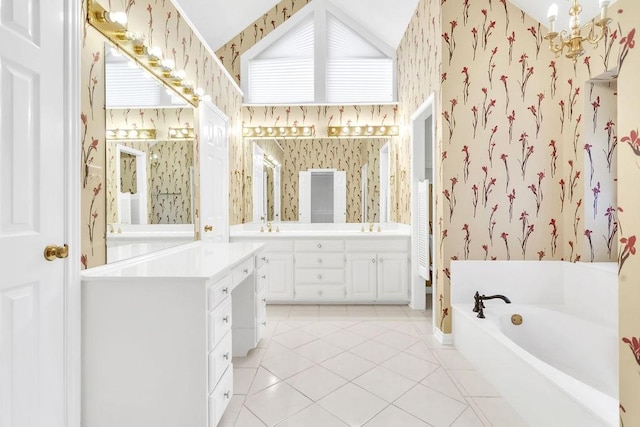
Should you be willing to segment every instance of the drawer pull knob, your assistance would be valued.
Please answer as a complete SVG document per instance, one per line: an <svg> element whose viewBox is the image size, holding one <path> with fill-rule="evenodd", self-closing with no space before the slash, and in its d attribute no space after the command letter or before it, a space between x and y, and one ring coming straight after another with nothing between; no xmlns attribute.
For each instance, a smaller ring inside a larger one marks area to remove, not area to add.
<svg viewBox="0 0 640 427"><path fill-rule="evenodd" d="M322 244L319 243L317 246L319 249L322 248Z"/></svg>
<svg viewBox="0 0 640 427"><path fill-rule="evenodd" d="M321 296L322 296L322 291L318 291L318 295Z"/></svg>
<svg viewBox="0 0 640 427"><path fill-rule="evenodd" d="M228 287L224 287L226 288L223 288L222 292L225 294L228 294L229 292L229 291Z"/></svg>
<svg viewBox="0 0 640 427"><path fill-rule="evenodd" d="M229 317L228 315L222 318L222 319L224 323L228 323L230 318Z"/></svg>
<svg viewBox="0 0 640 427"><path fill-rule="evenodd" d="M372 259L371 262L374 263L377 261L374 259Z"/></svg>
<svg viewBox="0 0 640 427"><path fill-rule="evenodd" d="M263 297L262 302L266 304L266 298L264 298Z"/></svg>
<svg viewBox="0 0 640 427"><path fill-rule="evenodd" d="M380 263L383 263L383 259L381 257L379 260Z"/></svg>
<svg viewBox="0 0 640 427"><path fill-rule="evenodd" d="M266 257L262 257L262 259L261 257L262 261L266 262L267 261Z"/></svg>
<svg viewBox="0 0 640 427"><path fill-rule="evenodd" d="M267 279L265 278L268 276L264 275L260 277L263 279Z"/></svg>
<svg viewBox="0 0 640 427"><path fill-rule="evenodd" d="M318 259L318 263L321 264L322 263L322 259L320 259L322 258Z"/></svg>
<svg viewBox="0 0 640 427"><path fill-rule="evenodd" d="M224 354L223 357L225 360L229 360L229 356L230 356L228 352Z"/></svg>
<svg viewBox="0 0 640 427"><path fill-rule="evenodd" d="M322 280L322 275L318 275L318 279L321 280Z"/></svg>
<svg viewBox="0 0 640 427"><path fill-rule="evenodd" d="M266 326L267 324L267 322L265 321L261 323L263 324L261 325Z"/></svg>
<svg viewBox="0 0 640 427"><path fill-rule="evenodd" d="M225 392L224 395L225 399L229 399L231 394L231 392L229 391Z"/></svg>
<svg viewBox="0 0 640 427"><path fill-rule="evenodd" d="M248 274L249 270L248 269L244 269L243 272L244 274Z"/></svg>

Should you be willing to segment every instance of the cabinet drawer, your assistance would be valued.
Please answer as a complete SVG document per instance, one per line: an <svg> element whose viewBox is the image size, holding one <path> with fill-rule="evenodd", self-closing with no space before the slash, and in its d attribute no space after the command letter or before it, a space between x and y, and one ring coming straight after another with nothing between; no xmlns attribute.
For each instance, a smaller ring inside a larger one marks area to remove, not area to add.
<svg viewBox="0 0 640 427"><path fill-rule="evenodd" d="M209 386L207 390L212 391L229 365L231 364L232 358L232 332L228 332L224 337L214 349L214 350L209 353L208 362L208 382Z"/></svg>
<svg viewBox="0 0 640 427"><path fill-rule="evenodd" d="M316 300L320 301L325 300L329 301L344 300L345 296L345 290L344 286L338 285L305 285L301 286L297 286L295 296L296 300L302 300L306 301L311 300Z"/></svg>
<svg viewBox="0 0 640 427"><path fill-rule="evenodd" d="M231 275L227 275L222 279L217 281L213 284L207 287L207 308L209 311L212 310L226 299L231 294L232 284L232 280Z"/></svg>
<svg viewBox="0 0 640 427"><path fill-rule="evenodd" d="M252 239L251 242L254 243L260 243L265 245L264 252L259 257L263 257L265 252L289 252L293 251L293 240L284 239L279 237L273 237L275 238L257 239ZM242 241L247 241L246 239Z"/></svg>
<svg viewBox="0 0 640 427"><path fill-rule="evenodd" d="M224 335L231 329L232 319L231 317L232 309L231 299L229 298L217 308L213 312L209 313L208 351L212 350Z"/></svg>
<svg viewBox="0 0 640 427"><path fill-rule="evenodd" d="M295 251L307 251L320 252L343 251L344 247L344 240L328 240L310 239L308 240L295 240Z"/></svg>
<svg viewBox="0 0 640 427"><path fill-rule="evenodd" d="M230 365L226 370L222 378L209 396L208 402L209 422L209 427L216 427L223 415L233 395L233 365Z"/></svg>
<svg viewBox="0 0 640 427"><path fill-rule="evenodd" d="M268 266L265 264L256 271L256 292L260 292L261 290L265 288L268 282Z"/></svg>
<svg viewBox="0 0 640 427"><path fill-rule="evenodd" d="M255 269L257 270L263 266L265 264L266 260L265 252L263 251L255 255Z"/></svg>
<svg viewBox="0 0 640 427"><path fill-rule="evenodd" d="M301 283L316 284L339 284L344 282L344 269L340 268L341 269L295 269L295 283L297 284Z"/></svg>
<svg viewBox="0 0 640 427"><path fill-rule="evenodd" d="M316 252L310 253L305 252L296 255L296 267L301 268L340 268L344 267L344 255L341 253L330 253Z"/></svg>
<svg viewBox="0 0 640 427"><path fill-rule="evenodd" d="M256 318L258 322L260 318L265 318L266 316L266 288L257 293L256 300Z"/></svg>
<svg viewBox="0 0 640 427"><path fill-rule="evenodd" d="M409 252L409 238L397 238L395 239L347 239L345 246L345 250L348 252L354 251L361 252L363 251L368 252Z"/></svg>
<svg viewBox="0 0 640 427"><path fill-rule="evenodd" d="M252 257L237 266L233 269L232 273L233 281L233 285L236 286L239 284L254 271L254 261Z"/></svg>

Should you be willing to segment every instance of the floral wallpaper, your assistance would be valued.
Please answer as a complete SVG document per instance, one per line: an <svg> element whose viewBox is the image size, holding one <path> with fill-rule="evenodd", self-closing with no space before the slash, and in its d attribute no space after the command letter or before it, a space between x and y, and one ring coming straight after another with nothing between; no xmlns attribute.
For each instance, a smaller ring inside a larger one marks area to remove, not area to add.
<svg viewBox="0 0 640 427"><path fill-rule="evenodd" d="M640 91L640 82L637 71L640 67L640 52L636 45L637 18L640 14L640 4L632 0L620 0L614 5L619 13L613 18L620 22L615 43L615 51L611 53L612 67L616 67L619 73L618 86L618 107L617 111L619 144L617 151L618 171L618 202L617 211L618 227L619 307L620 361L620 409L621 425L629 427L640 424L640 314L638 310L640 306L640 288L637 281L640 276L640 260L636 255L636 243L640 230L636 220L640 215L640 194L637 187L640 177L639 157L640 153L640 100L637 95Z"/></svg>
<svg viewBox="0 0 640 427"><path fill-rule="evenodd" d="M156 141L107 141L107 223L116 223L118 217L116 200L117 190L115 160L117 145L123 145L146 153L147 161L147 176L148 216L147 220L149 224L185 224L192 223L191 177L190 170L194 164L194 155L193 140L169 140L168 131L169 127L176 128L193 127L194 119L194 108L122 109L107 109L106 129L156 129ZM121 182L124 176L121 171Z"/></svg>
<svg viewBox="0 0 640 427"><path fill-rule="evenodd" d="M610 31L597 48L589 48L575 65L567 58L551 56L543 38L547 30L506 1L443 0L439 2L421 1L415 14L424 18L413 20L398 51L400 124L434 91L438 110L436 121L437 147L435 195L437 214L438 289L437 326L446 333L450 332L449 286L449 260L454 259L562 259L574 261L605 261L617 258L620 270L621 425L640 424L640 374L640 334L636 307L640 304L640 289L632 284L633 273L640 265L635 258L637 233L628 217L637 216L640 203L633 184L640 174L636 155L640 155L638 127L638 78L630 76L638 61L632 17L638 15L638 4L629 0L620 0L612 9L613 24ZM399 218L410 215L408 193L401 187L397 189ZM435 81L433 71L424 71L427 50L431 59L442 53L441 65ZM399 139L397 167L404 164L409 145ZM607 80L619 72L617 87ZM439 43L430 40L427 34L438 35Z"/></svg>
<svg viewBox="0 0 640 427"><path fill-rule="evenodd" d="M445 276L443 293L438 295L443 305L439 309L439 326L446 332L450 332L449 301L449 263L450 259L473 260L523 260L560 259L563 255L563 212L583 197L576 179L569 183L564 189L557 183L563 178L561 141L561 119L555 107L564 94L561 90L552 90L554 55L541 45L542 26L508 2L449 0L442 5L442 40L441 128L442 142L438 155L441 180L436 185L441 208L439 239L443 261L440 267ZM572 114L579 114L576 106Z"/></svg>
<svg viewBox="0 0 640 427"><path fill-rule="evenodd" d="M244 126L315 126L315 139L282 139L278 141L284 150L283 174L282 209L282 220L291 221L298 221L298 172L310 168L335 168L347 171L347 222L361 222L361 169L364 164L368 164L368 220L373 221L379 220L379 181L379 150L387 140L392 141L397 137L378 139L355 138L357 139L326 138L328 126L343 125L398 125L398 104L386 104L384 105L368 105L272 106L260 107L248 106L244 108ZM247 222L252 222L252 188L250 178L245 186L245 211L248 215ZM246 144L245 160L251 162L251 144ZM252 164L248 163L244 167L248 177L252 172Z"/></svg>
<svg viewBox="0 0 640 427"><path fill-rule="evenodd" d="M105 77L104 70L104 40L98 32L85 23L82 31L81 68L81 151L81 177L82 181L81 194L81 262L83 269L106 264L106 205L105 176L106 162L104 92ZM83 17L87 12L87 5L86 0L82 2Z"/></svg>
<svg viewBox="0 0 640 427"><path fill-rule="evenodd" d="M244 215L243 192L244 179L241 171L244 164L244 155L241 131L242 113L242 95L238 88L205 44L199 40L186 20L169 0L150 0L141 2L133 0L98 0L109 11L125 11L128 16L128 30L144 35L149 45L161 47L164 57L174 59L177 69L184 69L188 80L194 81L194 86L203 88L215 104L229 119L227 132L229 146L230 164L230 224L241 223ZM104 98L104 46L105 38L85 22L82 31L82 124L83 128L82 161L83 182L82 201L82 264L84 268L102 265L106 260L106 246L105 233L107 220L106 209L106 169L105 121ZM199 174L195 173L195 199L194 223L199 228L198 208L199 204ZM199 171L199 140L197 134L194 145L194 170ZM87 1L83 0L82 12L86 15ZM198 113L194 117L194 127L198 129Z"/></svg>
<svg viewBox="0 0 640 427"><path fill-rule="evenodd" d="M411 224L411 183L407 176L411 176L410 168L412 155L411 150L411 137L408 131L412 125L411 116L434 92L436 108L439 108L440 84L442 73L440 36L442 32L441 17L441 0L420 0L412 18L397 50L398 112L398 123L404 131L391 143L392 174L403 178L396 181L396 189L391 191L392 205L392 218L400 223ZM443 144L439 138L441 118L435 115L434 124L437 137L436 146Z"/></svg>
<svg viewBox="0 0 640 427"><path fill-rule="evenodd" d="M252 47L259 41L309 3L312 0L283 0L265 13L253 23L216 51L216 55L227 69L229 73L239 85L241 78L240 74L241 66L241 62L240 58L243 53Z"/></svg>

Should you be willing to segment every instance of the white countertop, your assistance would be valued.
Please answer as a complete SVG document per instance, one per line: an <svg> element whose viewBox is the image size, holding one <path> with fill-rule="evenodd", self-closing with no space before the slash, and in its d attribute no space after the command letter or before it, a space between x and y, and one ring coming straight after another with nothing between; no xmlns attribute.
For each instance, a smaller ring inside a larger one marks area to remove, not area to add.
<svg viewBox="0 0 640 427"><path fill-rule="evenodd" d="M245 243L205 243L198 241L148 254L140 257L82 271L82 280L98 281L105 280L138 278L151 279L165 278L188 279L208 279L223 273L237 264L251 257L262 248L263 244Z"/></svg>
<svg viewBox="0 0 640 427"><path fill-rule="evenodd" d="M107 246L107 262L109 264L127 259L174 247L181 243L171 242L160 242L138 243L130 243L117 246Z"/></svg>
<svg viewBox="0 0 640 427"><path fill-rule="evenodd" d="M313 223L282 222L278 223L272 223L272 232L268 232L267 226L262 223L253 223L230 226L230 238L272 238L276 239L297 238L376 238L401 237L410 237L411 230L409 225L396 223L374 223L373 232L369 232L369 224L355 223L330 224L324 223ZM381 231L377 231L379 226ZM259 231L262 227L263 231Z"/></svg>

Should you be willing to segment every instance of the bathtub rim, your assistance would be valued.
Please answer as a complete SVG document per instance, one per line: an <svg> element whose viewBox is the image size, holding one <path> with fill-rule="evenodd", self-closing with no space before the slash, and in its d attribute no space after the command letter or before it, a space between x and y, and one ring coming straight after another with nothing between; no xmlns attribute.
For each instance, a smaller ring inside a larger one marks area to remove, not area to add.
<svg viewBox="0 0 640 427"><path fill-rule="evenodd" d="M494 338L532 369L540 373L556 388L594 417L607 425L617 425L619 414L619 400L584 383L538 358L507 337L500 328L499 321L496 317L504 313L507 309L516 311L518 307L550 309L567 314L571 314L557 309L563 306L559 304L546 305L536 304L512 304L507 307L499 307L498 311L485 310L486 319L478 319L473 311L473 304L452 304L452 322L456 324L456 318L463 317ZM478 368L472 359L468 360L474 367ZM490 378L484 377L487 381L495 385ZM454 333L453 337L454 347L456 338ZM483 375L482 369L476 369ZM508 400L508 395L503 397ZM457 327L453 326L453 332Z"/></svg>

